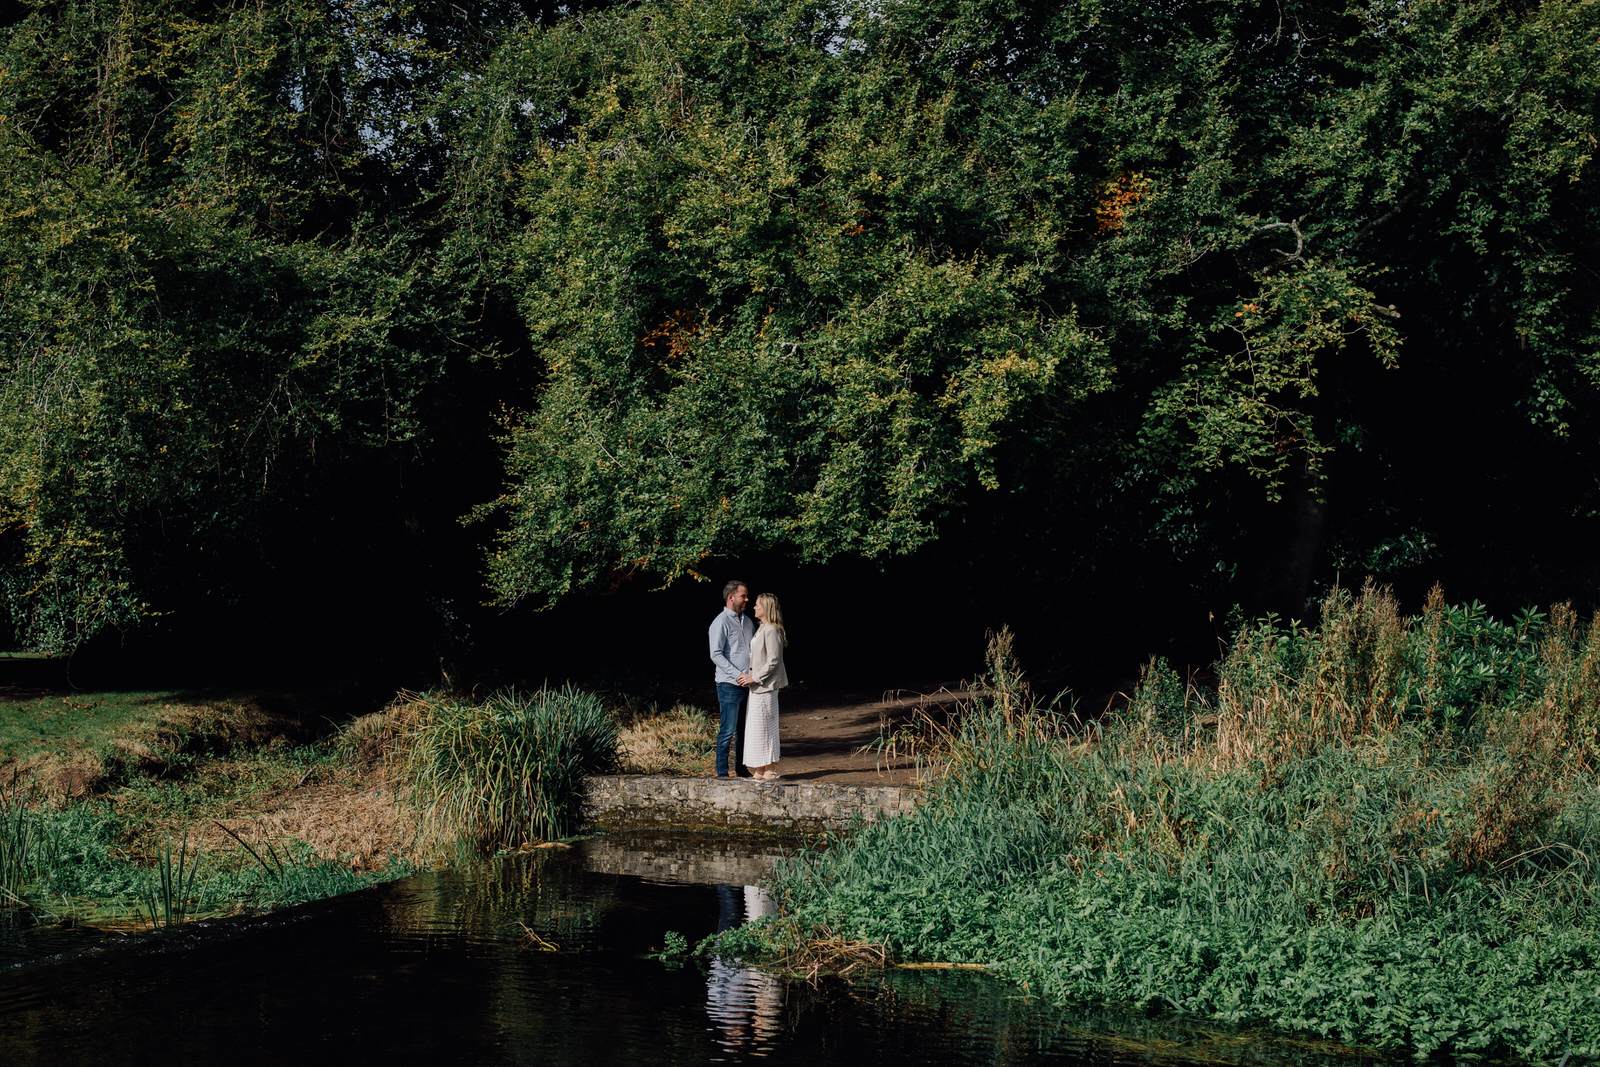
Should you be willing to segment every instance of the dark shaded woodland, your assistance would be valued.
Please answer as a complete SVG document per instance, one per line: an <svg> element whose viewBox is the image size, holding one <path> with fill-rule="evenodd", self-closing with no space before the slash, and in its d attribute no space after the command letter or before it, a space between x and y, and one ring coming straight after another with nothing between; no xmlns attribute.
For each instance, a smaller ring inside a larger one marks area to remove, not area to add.
<svg viewBox="0 0 1600 1067"><path fill-rule="evenodd" d="M1499 612L1566 599L1594 608L1600 210L1595 167L1600 12L1581 3L902 2L549 5L251 4L82 1L0 8L0 593L8 646L71 653L85 667L375 676L392 683L604 674L624 628L646 635L632 669L699 675L701 622L730 573L782 596L816 677L952 676L975 668L986 627L1012 624L1026 664L1090 688L1111 684L1150 652L1205 664L1241 615L1304 616L1333 583L1388 582L1412 608L1433 584Z"/></svg>

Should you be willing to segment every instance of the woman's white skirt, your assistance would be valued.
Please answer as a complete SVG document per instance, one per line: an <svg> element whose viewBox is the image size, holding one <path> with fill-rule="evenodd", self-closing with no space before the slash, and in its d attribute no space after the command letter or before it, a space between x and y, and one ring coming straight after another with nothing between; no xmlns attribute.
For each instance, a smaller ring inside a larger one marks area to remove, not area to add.
<svg viewBox="0 0 1600 1067"><path fill-rule="evenodd" d="M750 767L761 767L779 760L779 744L778 721L779 711L778 690L766 693L751 693L749 697L742 763Z"/></svg>

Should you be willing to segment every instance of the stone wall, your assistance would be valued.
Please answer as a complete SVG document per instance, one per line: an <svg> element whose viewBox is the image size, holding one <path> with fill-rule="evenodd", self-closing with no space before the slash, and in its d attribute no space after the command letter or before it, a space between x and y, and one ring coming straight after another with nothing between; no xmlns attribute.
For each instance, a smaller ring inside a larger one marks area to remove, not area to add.
<svg viewBox="0 0 1600 1067"><path fill-rule="evenodd" d="M705 831L742 831L804 836L846 829L857 816L869 821L911 811L920 792L913 788L886 786L856 786L787 780L756 783L748 779L689 778L646 776L599 776L588 779L584 817L593 830L662 829Z"/></svg>

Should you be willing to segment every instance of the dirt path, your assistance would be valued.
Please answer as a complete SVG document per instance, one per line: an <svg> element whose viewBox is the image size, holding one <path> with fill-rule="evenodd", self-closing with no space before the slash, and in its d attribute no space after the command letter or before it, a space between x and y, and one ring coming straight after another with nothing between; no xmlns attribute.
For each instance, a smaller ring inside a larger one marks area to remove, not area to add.
<svg viewBox="0 0 1600 1067"><path fill-rule="evenodd" d="M920 704L952 704L964 694L933 684L884 692L852 690L808 690L801 686L783 690L780 696L780 742L782 758L778 768L785 780L812 781L857 785L916 785L915 763L903 750L894 758L873 750L859 751L894 728L909 721Z"/></svg>

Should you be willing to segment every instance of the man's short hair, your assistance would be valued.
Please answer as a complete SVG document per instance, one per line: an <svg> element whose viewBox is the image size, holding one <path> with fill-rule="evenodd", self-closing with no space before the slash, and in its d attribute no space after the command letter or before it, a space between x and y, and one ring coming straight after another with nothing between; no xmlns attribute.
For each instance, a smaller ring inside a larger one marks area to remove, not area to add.
<svg viewBox="0 0 1600 1067"><path fill-rule="evenodd" d="M728 581L724 586L722 592L722 598L724 602L733 595L742 587L747 587L747 583L736 579Z"/></svg>

